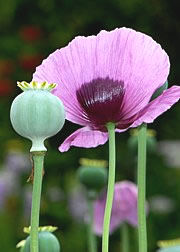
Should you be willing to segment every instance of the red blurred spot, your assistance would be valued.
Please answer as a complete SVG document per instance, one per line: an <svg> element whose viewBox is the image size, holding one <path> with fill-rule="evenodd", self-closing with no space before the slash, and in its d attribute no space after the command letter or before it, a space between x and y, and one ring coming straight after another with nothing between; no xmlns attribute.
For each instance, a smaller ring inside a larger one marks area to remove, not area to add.
<svg viewBox="0 0 180 252"><path fill-rule="evenodd" d="M32 71L30 72L34 71L36 66L38 66L41 62L43 58L42 55L23 55L20 59L20 64L23 69L28 71Z"/></svg>
<svg viewBox="0 0 180 252"><path fill-rule="evenodd" d="M10 74L14 71L14 65L12 61L5 59L0 59L0 76L6 76Z"/></svg>
<svg viewBox="0 0 180 252"><path fill-rule="evenodd" d="M0 97L7 96L9 96L12 92L14 89L14 84L12 80L6 79L0 79Z"/></svg>
<svg viewBox="0 0 180 252"><path fill-rule="evenodd" d="M42 32L40 28L41 27L35 26L30 25L28 26L23 26L20 30L20 34L21 38L25 40L26 41L31 42L39 40L41 38Z"/></svg>

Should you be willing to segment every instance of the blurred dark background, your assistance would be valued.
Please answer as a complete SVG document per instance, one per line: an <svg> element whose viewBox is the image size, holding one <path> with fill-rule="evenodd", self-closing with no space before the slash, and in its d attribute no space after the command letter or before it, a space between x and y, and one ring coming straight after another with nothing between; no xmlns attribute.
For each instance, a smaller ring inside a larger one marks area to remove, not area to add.
<svg viewBox="0 0 180 252"><path fill-rule="evenodd" d="M30 81L37 65L53 51L66 45L77 35L91 35L96 34L103 29L109 30L124 26L133 28L152 36L168 53L171 63L171 70L169 78L169 86L180 83L180 52L179 48L180 40L179 29L180 25L178 1L172 0L128 0L124 1L116 0L98 0L94 1L72 0L30 0L7 0L4 2L0 0L0 250L9 252L18 251L15 246L18 241L25 238L22 228L29 225L29 218L31 191L31 185L26 182L31 171L31 165L29 159L30 142L18 136L13 130L9 121L9 111L11 103L14 97L21 92L16 86L16 81ZM180 147L180 107L178 103L172 108L155 121L149 128L156 130L156 143L151 144L148 153L147 176L147 200L149 200L148 231L149 251L155 251L157 247L157 240L175 238L180 236L180 159L179 155ZM54 225L60 227L56 233L61 242L62 250L68 252L74 251L74 247L78 252L87 250L86 239L86 228L81 217L74 216L72 210L73 194L79 187L76 177L76 171L79 165L79 158L83 157L95 159L108 159L108 145L101 146L95 149L85 149L73 148L67 153L58 153L58 147L63 140L79 126L67 122L61 132L47 142L48 150L46 158L41 213L41 225ZM117 173L116 180L128 179L136 182L136 153L133 149L129 132L117 135ZM113 252L120 251L119 230L112 235L110 245ZM133 228L129 227L132 238L131 250L135 252L136 242ZM77 210L80 216L81 204L83 200L80 199L77 205Z"/></svg>

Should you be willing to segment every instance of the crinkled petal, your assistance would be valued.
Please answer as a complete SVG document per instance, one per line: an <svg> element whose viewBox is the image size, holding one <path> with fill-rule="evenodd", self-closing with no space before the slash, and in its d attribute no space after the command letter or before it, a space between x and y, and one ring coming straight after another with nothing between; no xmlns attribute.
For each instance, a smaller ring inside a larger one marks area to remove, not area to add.
<svg viewBox="0 0 180 252"><path fill-rule="evenodd" d="M91 83L93 80L107 78L124 83L125 95L123 102L123 121L132 116L146 106L155 90L166 82L169 71L169 60L167 55L160 45L155 42L152 38L142 33L126 28L120 28L110 32L102 31L96 36L84 37L77 37L66 47L56 51L49 56L36 70L33 79L39 81L55 82L59 85L54 93L60 97L65 106L67 119L73 122L83 125L88 125L88 120L76 97L76 91L85 83Z"/></svg>
<svg viewBox="0 0 180 252"><path fill-rule="evenodd" d="M111 32L102 31L97 37L97 53L98 67L100 77L104 77L109 76L110 79L121 81L124 83L125 95L123 102L123 120L127 119L142 109L149 101L152 95L157 88L164 84L168 77L170 64L168 56L158 43L157 43L150 37L142 33L134 31L135 30L124 28L116 29Z"/></svg>
<svg viewBox="0 0 180 252"><path fill-rule="evenodd" d="M128 128L124 129L115 129L115 132L120 133L121 133L127 130Z"/></svg>
<svg viewBox="0 0 180 252"><path fill-rule="evenodd" d="M93 130L88 127L84 127L77 130L67 138L65 140L60 146L59 149L61 152L64 152L69 150L71 146L74 146L88 148L96 147L99 145L103 145L108 139L108 134L106 133L101 132L97 130Z"/></svg>
<svg viewBox="0 0 180 252"><path fill-rule="evenodd" d="M180 99L180 87L178 86L174 86L166 90L158 97L147 105L140 113L138 119L129 127L136 127L140 125L144 122L145 123L151 123L160 115L166 111Z"/></svg>

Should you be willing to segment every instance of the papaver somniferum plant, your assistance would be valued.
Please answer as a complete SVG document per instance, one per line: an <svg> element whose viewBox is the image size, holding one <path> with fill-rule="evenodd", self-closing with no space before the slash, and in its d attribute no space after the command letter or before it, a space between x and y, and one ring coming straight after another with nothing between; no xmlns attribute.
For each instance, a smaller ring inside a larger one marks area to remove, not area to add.
<svg viewBox="0 0 180 252"><path fill-rule="evenodd" d="M56 87L55 83L50 84L46 82L37 82L33 81L30 83L24 82L18 82L18 86L24 91L15 98L11 106L10 115L11 122L13 127L16 132L22 136L31 140L32 142L32 146L30 151L32 155L33 163L33 188L32 201L31 214L30 249L31 252L43 252L39 249L38 240L39 213L40 207L40 203L42 182L44 161L44 157L47 150L44 144L44 140L54 135L60 131L64 124L65 118L65 113L63 104L60 99L51 93L52 89ZM57 252L60 250L56 250Z"/></svg>
<svg viewBox="0 0 180 252"><path fill-rule="evenodd" d="M87 233L89 252L96 252L97 250L97 242L94 233L93 229L94 215L94 203L97 197L101 191L106 185L107 183L108 175L106 167L107 165L107 161L105 160L94 160L83 158L81 158L80 161L81 166L77 169L77 178L81 184L85 186L86 192L87 203L88 213L88 217L86 223L87 223L88 231Z"/></svg>
<svg viewBox="0 0 180 252"><path fill-rule="evenodd" d="M108 32L103 30L96 36L82 37L80 36L76 38L65 47L54 52L46 59L42 63L36 70L33 76L33 80L38 81L47 81L59 84L53 93L61 99L64 104L66 112L66 119L72 122L83 126L68 137L60 147L60 151L67 151L71 146L75 146L88 148L97 146L105 143L109 139L109 174L107 196L103 227L102 248L103 252L107 252L108 248L110 217L113 199L113 195L115 176L115 132L122 132L130 128L139 126L138 165L138 185L138 191L139 252L147 252L146 232L145 223L146 219L145 210L145 179L146 147L146 123L151 123L160 115L168 109L180 99L180 86L173 86L159 93L155 99L151 99L154 93L166 83L169 73L170 66L169 57L159 44L154 41L151 37L144 34L128 28L121 28Z"/></svg>

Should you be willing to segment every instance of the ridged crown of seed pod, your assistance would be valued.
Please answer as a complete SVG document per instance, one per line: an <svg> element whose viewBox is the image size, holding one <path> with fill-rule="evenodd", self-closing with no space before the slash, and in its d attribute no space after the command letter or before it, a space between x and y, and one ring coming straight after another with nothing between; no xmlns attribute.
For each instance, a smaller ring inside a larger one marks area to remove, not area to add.
<svg viewBox="0 0 180 252"><path fill-rule="evenodd" d="M160 248L160 249L156 251L158 252L179 252L180 250L180 238L176 238L178 239L168 240L162 241L158 241L158 244L157 244Z"/></svg>
<svg viewBox="0 0 180 252"><path fill-rule="evenodd" d="M44 144L44 140L54 135L60 131L64 124L65 120L65 114L64 107L60 99L51 93L52 89L56 87L55 83L50 84L46 82L40 83L33 81L29 83L24 81L22 82L18 82L18 86L24 91L15 98L11 106L10 115L11 122L14 129L18 134L31 140L32 144L31 152L36 151L46 151Z"/></svg>
<svg viewBox="0 0 180 252"><path fill-rule="evenodd" d="M39 230L38 238L39 240L39 252L60 252L60 246L59 242L54 234L51 234L58 228L50 226L45 226L47 227L40 227ZM16 248L20 248L20 252L30 252L30 236L28 236L26 240L24 240L17 244ZM25 228L24 231L25 233L29 233L29 228Z"/></svg>
<svg viewBox="0 0 180 252"><path fill-rule="evenodd" d="M107 164L107 161L101 160L94 160L84 159L80 159L80 164L82 165L78 168L77 173L78 180L89 190L99 190L103 188L107 182L108 175L107 173L107 169L105 168Z"/></svg>

